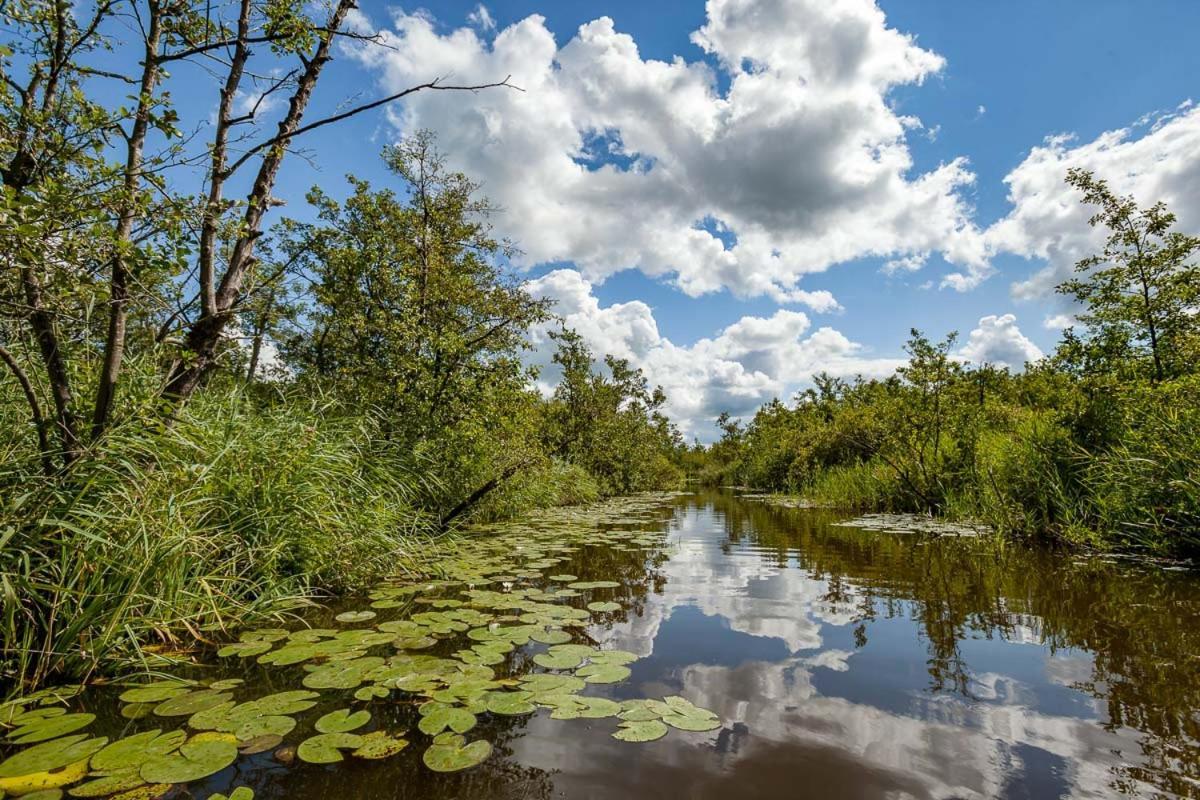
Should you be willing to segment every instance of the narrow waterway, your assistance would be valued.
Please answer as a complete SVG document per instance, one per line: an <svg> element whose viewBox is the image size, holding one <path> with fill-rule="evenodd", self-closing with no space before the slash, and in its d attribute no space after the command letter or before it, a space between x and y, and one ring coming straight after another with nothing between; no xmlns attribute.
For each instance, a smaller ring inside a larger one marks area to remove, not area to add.
<svg viewBox="0 0 1200 800"><path fill-rule="evenodd" d="M595 531L620 531L636 541L577 539L552 567L506 577L488 590L545 592L573 578L582 590L562 594L562 604L600 609L570 633L573 641L634 654L623 681L588 683L583 695L620 701L677 696L716 714L720 725L706 731L677 730L652 741L634 743L614 738L620 718L555 719L546 705L524 714L481 713L467 739L486 739L493 747L481 764L456 772L432 772L421 759L431 740L416 730L416 701L400 692L368 702L349 701L351 690L326 692L285 741L293 743L312 733L310 717L346 705L372 711L371 729L404 730L413 744L391 758L308 765L271 751L243 756L215 775L172 791L199 798L245 784L260 798L523 798L617 799L636 798L973 798L1200 797L1200 576L1191 572L1000 543L991 538L883 532L845 525L846 516L820 510L783 508L715 492L665 497L614 518L590 520L556 511L531 524L546 538L564 514ZM190 678L243 678L237 700L298 688L305 671L235 658ZM183 719L124 719L114 691L86 691L77 704L99 715L90 733L116 739L137 731L182 725ZM497 679L543 671L531 659L553 645L534 641L517 647L495 666ZM451 633L427 651L441 656L483 638ZM362 603L331 610L311 623L336 629L335 612L367 607ZM445 583L435 597L459 598L471 584ZM423 607L379 614L372 624L429 610ZM520 527L500 526L510 541L520 541ZM554 548L535 546L532 563ZM508 544L509 569L521 558Z"/></svg>

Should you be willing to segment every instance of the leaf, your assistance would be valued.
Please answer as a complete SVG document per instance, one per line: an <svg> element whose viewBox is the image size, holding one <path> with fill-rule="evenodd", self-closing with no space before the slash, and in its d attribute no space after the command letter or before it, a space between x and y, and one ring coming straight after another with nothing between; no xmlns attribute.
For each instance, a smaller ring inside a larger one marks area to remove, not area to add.
<svg viewBox="0 0 1200 800"><path fill-rule="evenodd" d="M348 709L339 709L326 714L318 719L314 727L319 733L342 733L352 731L368 723L371 717L370 712L363 710L352 712Z"/></svg>
<svg viewBox="0 0 1200 800"><path fill-rule="evenodd" d="M363 744L351 753L356 757L371 760L376 760L388 757L400 752L410 744L408 740L396 735L392 735L382 731L376 731L362 736Z"/></svg>
<svg viewBox="0 0 1200 800"><path fill-rule="evenodd" d="M579 669L574 674L584 678L587 683L598 684L616 683L630 677L632 671L627 667L615 664L597 664L593 663Z"/></svg>
<svg viewBox="0 0 1200 800"><path fill-rule="evenodd" d="M361 622L373 619L377 616L376 612L368 610L363 610L359 611L347 611L336 615L335 619L340 622L347 623L354 623Z"/></svg>
<svg viewBox="0 0 1200 800"><path fill-rule="evenodd" d="M170 698L156 706L153 713L157 716L167 717L178 716L190 716L194 714L217 706L231 699L231 694L205 689L190 692Z"/></svg>
<svg viewBox="0 0 1200 800"><path fill-rule="evenodd" d="M537 707L528 700L533 693L526 691L508 692L494 693L489 696L487 702L487 710L492 713L502 715L521 715L534 713Z"/></svg>
<svg viewBox="0 0 1200 800"><path fill-rule="evenodd" d="M682 730L699 732L712 730L721 727L721 723L715 715L710 718L675 714L670 714L662 717L662 721L668 725Z"/></svg>
<svg viewBox="0 0 1200 800"><path fill-rule="evenodd" d="M308 739L301 743L297 749L297 755L302 761L315 764L335 763L344 760L340 750L354 750L364 745L364 737L356 734L343 732L319 734Z"/></svg>
<svg viewBox="0 0 1200 800"><path fill-rule="evenodd" d="M109 744L94 755L91 760L91 770L99 772L115 771L139 766L151 757L167 754L177 749L188 738L184 730L176 730L163 734L157 728L133 735Z"/></svg>
<svg viewBox="0 0 1200 800"><path fill-rule="evenodd" d="M15 744L29 744L46 741L78 730L91 724L95 719L95 715L88 713L72 713L31 720L28 724L23 725L8 735Z"/></svg>
<svg viewBox="0 0 1200 800"><path fill-rule="evenodd" d="M658 720L629 721L622 722L618 730L612 734L613 738L629 742L645 742L659 739L668 732L668 726Z"/></svg>
<svg viewBox="0 0 1200 800"><path fill-rule="evenodd" d="M135 765L116 770L105 776L74 786L68 790L68 794L73 797L87 798L92 797L103 797L135 788L145 784L139 773L139 767Z"/></svg>
<svg viewBox="0 0 1200 800"><path fill-rule="evenodd" d="M18 752L0 764L0 779L26 776L59 769L87 759L107 744L107 738L90 738L85 734L64 737L36 745ZM13 791L3 784L0 780L0 790Z"/></svg>
<svg viewBox="0 0 1200 800"><path fill-rule="evenodd" d="M227 796L224 794L218 793L210 795L208 800L253 800L254 796L254 792L251 788L244 786L235 788L232 793Z"/></svg>
<svg viewBox="0 0 1200 800"><path fill-rule="evenodd" d="M592 602L587 604L587 609L594 612L610 612L619 611L622 607L619 603L613 602Z"/></svg>
<svg viewBox="0 0 1200 800"><path fill-rule="evenodd" d="M534 656L533 662L548 669L557 670L569 670L580 666L583 662L583 658L579 656L568 653L542 653Z"/></svg>
<svg viewBox="0 0 1200 800"><path fill-rule="evenodd" d="M210 776L226 768L236 761L238 752L232 736L221 738L212 734L198 734L181 746L177 752L148 759L140 768L141 777L148 783L185 783Z"/></svg>
<svg viewBox="0 0 1200 800"><path fill-rule="evenodd" d="M422 759L427 767L436 772L452 772L470 768L482 763L490 755L492 747L490 743L484 740L477 740L467 744L462 736L454 734L442 734L424 753Z"/></svg>
<svg viewBox="0 0 1200 800"><path fill-rule="evenodd" d="M122 702L133 703L158 703L189 692L186 684L174 681L160 681L142 686L129 689L123 692L119 697Z"/></svg>
<svg viewBox="0 0 1200 800"><path fill-rule="evenodd" d="M475 715L464 709L442 704L438 704L428 712L424 714L418 724L418 728L421 732L431 736L436 735L447 729L457 733L464 733L474 727L477 721Z"/></svg>

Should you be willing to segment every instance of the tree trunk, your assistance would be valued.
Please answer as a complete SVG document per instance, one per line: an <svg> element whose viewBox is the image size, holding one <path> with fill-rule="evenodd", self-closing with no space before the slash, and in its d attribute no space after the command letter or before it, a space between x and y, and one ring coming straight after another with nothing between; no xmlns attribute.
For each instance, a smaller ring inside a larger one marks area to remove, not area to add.
<svg viewBox="0 0 1200 800"><path fill-rule="evenodd" d="M102 365L93 412L91 437L94 442L103 434L109 424L125 348L128 309L130 270L127 251L131 246L131 235L138 212L137 194L140 186L145 146L154 94L160 74L159 51L163 15L157 0L148 0L149 16L138 105L130 135L128 139L121 214L116 225L111 275L108 325Z"/></svg>
<svg viewBox="0 0 1200 800"><path fill-rule="evenodd" d="M37 433L39 452L41 457L43 472L47 477L53 477L54 469L46 422L36 393L28 376L12 354L0 344L0 360L6 364L14 375L21 387L31 411L31 416Z"/></svg>

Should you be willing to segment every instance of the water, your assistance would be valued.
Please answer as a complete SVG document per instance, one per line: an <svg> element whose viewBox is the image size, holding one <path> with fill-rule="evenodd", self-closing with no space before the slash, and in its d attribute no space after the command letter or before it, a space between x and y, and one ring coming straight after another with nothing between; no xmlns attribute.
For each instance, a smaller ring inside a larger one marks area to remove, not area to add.
<svg viewBox="0 0 1200 800"><path fill-rule="evenodd" d="M1200 797L1200 581L1196 574L976 539L883 533L830 525L845 517L817 510L776 508L721 492L678 497L655 511L641 527L668 531L667 546L654 554L584 547L558 568L588 579L619 579L623 611L587 631L595 641L639 655L626 682L587 689L615 699L680 695L719 714L723 727L708 734L676 731L657 741L634 745L611 739L615 719L553 721L545 709L529 717L484 717L470 738L487 737L496 748L485 764L462 773L434 774L420 764L426 738L413 732L414 746L388 761L281 765L270 753L246 758L191 791L197 797L246 783L260 798L622 798L967 798ZM112 698L101 693L87 701L110 736L123 730ZM260 694L297 685L281 672L254 668L246 676ZM412 707L405 705L375 712L411 727Z"/></svg>

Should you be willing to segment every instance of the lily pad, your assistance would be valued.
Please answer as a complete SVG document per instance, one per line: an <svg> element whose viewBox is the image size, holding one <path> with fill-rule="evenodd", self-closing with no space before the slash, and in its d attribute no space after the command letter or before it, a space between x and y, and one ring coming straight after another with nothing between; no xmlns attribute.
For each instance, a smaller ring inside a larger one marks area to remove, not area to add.
<svg viewBox="0 0 1200 800"><path fill-rule="evenodd" d="M407 747L410 743L407 739L381 731L376 731L362 736L362 744L351 753L356 757L371 760L382 759L398 753Z"/></svg>
<svg viewBox="0 0 1200 800"><path fill-rule="evenodd" d="M204 689L190 692L170 698L155 707L154 714L161 717L188 716L217 706L231 699L232 695L209 689Z"/></svg>
<svg viewBox="0 0 1200 800"><path fill-rule="evenodd" d="M487 710L494 714L514 716L534 713L537 707L528 700L532 696L532 692L522 691L520 692L504 692L494 693L489 696L487 702Z"/></svg>
<svg viewBox="0 0 1200 800"><path fill-rule="evenodd" d="M627 667L615 664L593 663L579 669L575 673L578 677L582 677L587 683L596 684L604 684L617 683L630 677L632 671Z"/></svg>
<svg viewBox="0 0 1200 800"><path fill-rule="evenodd" d="M364 745L364 737L351 733L341 732L319 734L308 739L301 743L297 749L297 756L302 760L308 763L320 764L335 763L343 760L342 750L354 750Z"/></svg>
<svg viewBox="0 0 1200 800"><path fill-rule="evenodd" d="M172 681L161 681L125 690L119 697L122 702L133 703L157 703L185 694L190 690L187 685Z"/></svg>
<svg viewBox="0 0 1200 800"><path fill-rule="evenodd" d="M629 742L645 742L659 739L668 732L668 726L656 719L636 721L623 721L618 730L612 734L613 738Z"/></svg>
<svg viewBox="0 0 1200 800"><path fill-rule="evenodd" d="M139 767L149 758L168 754L179 748L187 738L186 731L178 730L162 733L156 729L133 735L109 744L94 755L91 760L91 770L98 772L107 772Z"/></svg>
<svg viewBox="0 0 1200 800"><path fill-rule="evenodd" d="M368 610L363 610L359 611L347 611L336 615L335 619L340 622L347 623L354 623L367 621L373 619L377 616L376 612Z"/></svg>
<svg viewBox="0 0 1200 800"><path fill-rule="evenodd" d="M108 774L90 781L73 786L68 790L68 794L73 797L85 798L96 797L106 797L113 794L130 790L144 785L145 781L141 778L138 765L112 771Z"/></svg>
<svg viewBox="0 0 1200 800"><path fill-rule="evenodd" d="M353 712L348 709L340 709L324 715L316 721L314 728L321 733L342 733L349 732L361 727L369 722L371 717L370 712L363 710Z"/></svg>
<svg viewBox="0 0 1200 800"><path fill-rule="evenodd" d="M66 734L72 733L85 727L95 721L95 715L88 713L73 713L47 717L31 720L28 724L24 724L9 735L9 739L17 744L30 744L47 741Z"/></svg>
<svg viewBox="0 0 1200 800"><path fill-rule="evenodd" d="M569 653L551 653L536 654L532 662L548 669L557 670L570 670L580 666L583 662L583 657Z"/></svg>
<svg viewBox="0 0 1200 800"><path fill-rule="evenodd" d="M474 727L476 723L476 716L465 709L443 704L437 704L421 717L418 728L421 732L431 736L436 735L448 729L455 733L464 733Z"/></svg>
<svg viewBox="0 0 1200 800"><path fill-rule="evenodd" d="M235 788L229 796L219 793L208 796L208 800L253 800L254 796L254 792L251 788L244 786Z"/></svg>
<svg viewBox="0 0 1200 800"><path fill-rule="evenodd" d="M16 753L0 764L0 779L30 776L39 773L47 773L87 759L106 745L108 741L106 738L89 738L85 733L64 737L32 746ZM0 788L8 792L13 790L0 781Z"/></svg>
<svg viewBox="0 0 1200 800"><path fill-rule="evenodd" d="M592 602L587 604L587 609L591 611L599 613L606 612L612 612L619 611L622 607L619 603L608 601L610 602Z"/></svg>
<svg viewBox="0 0 1200 800"><path fill-rule="evenodd" d="M213 775L234 763L239 755L231 736L227 739L201 734L185 742L176 753L156 756L143 763L140 769L141 777L148 783L186 783Z"/></svg>
<svg viewBox="0 0 1200 800"><path fill-rule="evenodd" d="M440 735L423 755L423 761L428 768L436 772L452 772L470 768L483 762L490 755L492 748L491 744L485 740L476 740L468 744L462 736L450 733Z"/></svg>

